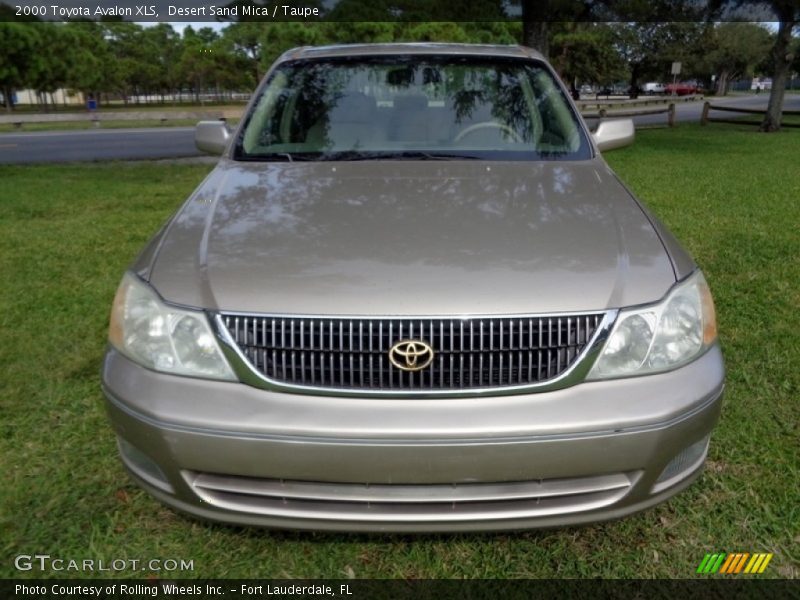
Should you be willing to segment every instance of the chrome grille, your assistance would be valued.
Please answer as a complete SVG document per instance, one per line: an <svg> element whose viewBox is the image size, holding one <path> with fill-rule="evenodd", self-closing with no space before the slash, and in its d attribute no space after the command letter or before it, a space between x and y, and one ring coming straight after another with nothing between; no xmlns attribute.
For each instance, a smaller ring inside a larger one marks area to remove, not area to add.
<svg viewBox="0 0 800 600"><path fill-rule="evenodd" d="M398 522L445 522L535 517L592 510L614 503L627 494L639 474L635 472L571 478L512 482L429 484L423 485L338 483L268 479L205 473L183 472L186 480L203 500L212 506L249 513L291 518L312 518L344 521L348 520Z"/></svg>
<svg viewBox="0 0 800 600"><path fill-rule="evenodd" d="M574 315L475 318L455 319L419 318L366 319L362 318L329 318L223 314L222 321L236 344L254 369L268 379L282 384L334 389L425 391L492 388L530 385L548 381L562 374L573 364L592 339L604 317L603 313ZM391 365L388 352L394 343L408 339L424 341L432 347L435 356L428 367L417 372L403 371Z"/></svg>

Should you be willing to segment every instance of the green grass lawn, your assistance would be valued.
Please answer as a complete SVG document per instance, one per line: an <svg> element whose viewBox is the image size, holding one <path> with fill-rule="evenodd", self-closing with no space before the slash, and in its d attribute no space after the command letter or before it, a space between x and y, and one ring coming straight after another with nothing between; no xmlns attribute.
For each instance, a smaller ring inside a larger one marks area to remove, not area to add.
<svg viewBox="0 0 800 600"><path fill-rule="evenodd" d="M610 164L695 255L714 291L728 373L723 417L712 439L708 469L695 485L668 503L627 519L582 528L483 535L355 536L242 529L191 521L160 505L130 482L117 460L114 439L104 413L99 377L111 300L123 270L146 241L206 174L208 166L140 163L76 166L0 167L0 406L0 551L0 577L39 576L39 572L17 573L12 564L15 555L41 553L76 559L163 558L194 560L194 572L168 573L174 577L377 577L400 578L451 577L691 577L706 552L775 552L766 577L800 576L800 515L798 402L800 365L800 131L764 135L745 127L680 125L677 129L640 132L635 146L608 154ZM151 575L127 571L119 576Z"/></svg>

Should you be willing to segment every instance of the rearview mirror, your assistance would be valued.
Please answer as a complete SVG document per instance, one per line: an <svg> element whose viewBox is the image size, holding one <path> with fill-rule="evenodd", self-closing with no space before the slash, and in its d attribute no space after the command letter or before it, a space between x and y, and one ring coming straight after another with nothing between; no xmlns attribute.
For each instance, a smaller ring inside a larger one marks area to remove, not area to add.
<svg viewBox="0 0 800 600"><path fill-rule="evenodd" d="M633 143L635 136L635 129L633 121L629 119L601 121L592 136L598 148L601 152L627 146Z"/></svg>
<svg viewBox="0 0 800 600"><path fill-rule="evenodd" d="M198 149L209 154L220 155L226 148L231 136L231 132L225 121L218 120L214 121L201 121L197 124L195 132L195 143Z"/></svg>
<svg viewBox="0 0 800 600"><path fill-rule="evenodd" d="M393 69L387 73L386 78L387 83L392 86L407 87L414 82L415 76L415 69L409 66L407 67L402 67Z"/></svg>

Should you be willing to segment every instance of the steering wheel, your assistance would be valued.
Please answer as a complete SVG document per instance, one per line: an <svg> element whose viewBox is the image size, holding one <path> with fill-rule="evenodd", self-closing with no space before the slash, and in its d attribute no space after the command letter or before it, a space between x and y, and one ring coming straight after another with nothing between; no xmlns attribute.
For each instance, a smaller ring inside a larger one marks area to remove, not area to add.
<svg viewBox="0 0 800 600"><path fill-rule="evenodd" d="M486 121L473 124L467 127L457 134L454 141L457 142L479 130L488 128L499 129L506 133L514 142L521 143L523 140L517 132L508 125L494 121Z"/></svg>

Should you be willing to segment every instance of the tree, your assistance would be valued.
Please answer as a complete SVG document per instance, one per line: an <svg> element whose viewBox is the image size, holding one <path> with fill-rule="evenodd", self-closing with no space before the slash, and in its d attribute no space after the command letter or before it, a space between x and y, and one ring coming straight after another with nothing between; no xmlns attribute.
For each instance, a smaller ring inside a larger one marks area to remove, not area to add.
<svg viewBox="0 0 800 600"><path fill-rule="evenodd" d="M34 51L37 45L38 33L36 29L26 24L7 22L0 22L0 89L3 94L7 113L13 109L12 102L15 89L25 85L32 65L35 59Z"/></svg>
<svg viewBox="0 0 800 600"><path fill-rule="evenodd" d="M38 92L39 98L43 101L46 111L48 107L47 94L52 95L55 91L66 87L71 73L73 74L83 52L79 46L79 39L75 30L67 27L62 23L43 22L29 25L37 29L36 43L32 51L33 59L26 78L28 84Z"/></svg>
<svg viewBox="0 0 800 600"><path fill-rule="evenodd" d="M214 43L217 39L217 33L209 27L204 27L196 31L190 26L184 28L183 39L183 46L178 65L178 72L182 81L188 84L194 93L196 101L201 102L201 93L205 91L209 85L215 82L217 63L214 56Z"/></svg>
<svg viewBox="0 0 800 600"><path fill-rule="evenodd" d="M646 77L663 78L668 72L672 62L686 62L699 53L706 25L702 23L690 22L640 22L638 23L618 23L614 25L616 47L629 67L631 96L634 97L641 78Z"/></svg>
<svg viewBox="0 0 800 600"><path fill-rule="evenodd" d="M263 48L263 35L264 25L258 22L246 21L231 24L227 28L223 30L222 37L231 44L232 51L241 56L248 62L250 72L257 83L261 78L262 72L261 68Z"/></svg>
<svg viewBox="0 0 800 600"><path fill-rule="evenodd" d="M143 50L139 58L150 62L152 69L147 69L144 73L142 84L147 92L159 92L162 102L165 93L174 90L178 87L178 79L177 66L182 50L182 41L178 33L168 23L160 23L154 26L144 28L141 32Z"/></svg>
<svg viewBox="0 0 800 600"><path fill-rule="evenodd" d="M610 82L624 76L624 64L619 53L614 48L613 30L606 23L572 23L554 23L552 39L550 44L552 64L563 80L574 85L575 81L598 83Z"/></svg>
<svg viewBox="0 0 800 600"><path fill-rule="evenodd" d="M108 42L105 37L105 32L101 25L92 21L67 22L64 27L69 32L75 44L73 61L70 70L66 73L65 84L70 89L80 91L85 94L92 94L99 97L100 93L106 90L110 67L113 62Z"/></svg>
<svg viewBox="0 0 800 600"><path fill-rule="evenodd" d="M793 57L793 61L791 67L792 74L796 77L799 72L800 74L800 38L795 38L792 53Z"/></svg>
<svg viewBox="0 0 800 600"><path fill-rule="evenodd" d="M710 0L711 10L722 11L726 10L731 11L737 8L744 11L745 19L748 14L748 9L752 9L755 14L766 5L771 8L779 25L770 54L770 58L772 66L772 85L766 113L760 127L762 132L774 132L780 130L785 89L791 67L794 57L791 52L792 38L792 31L800 22L800 3L796 0Z"/></svg>
<svg viewBox="0 0 800 600"><path fill-rule="evenodd" d="M457 2L444 2L440 0L371 0L367 2L363 0L340 0L334 3L332 8L324 17L330 22L371 21L375 22L386 21L423 23L442 22L460 22L469 20L486 21L498 21L506 18L502 0L461 0ZM323 5L331 3L323 1Z"/></svg>
<svg viewBox="0 0 800 600"><path fill-rule="evenodd" d="M230 39L223 35L212 44L212 54L215 65L214 77L218 95L228 91L248 89L253 89L258 82L253 73L251 59L241 52L234 49Z"/></svg>
<svg viewBox="0 0 800 600"><path fill-rule="evenodd" d="M324 39L337 43L384 43L396 41L396 31L400 24L388 21L354 21L330 22L324 24L321 32Z"/></svg>
<svg viewBox="0 0 800 600"><path fill-rule="evenodd" d="M710 47L705 54L705 60L716 77L716 95L726 95L728 82L735 78L751 74L754 68L767 57L772 42L770 33L766 28L752 23L734 22L727 22L714 28Z"/></svg>
<svg viewBox="0 0 800 600"><path fill-rule="evenodd" d="M329 41L326 37L326 29L319 23L284 22L286 23L264 24L262 66L265 72L279 55L288 50L297 46L316 45L323 44Z"/></svg>
<svg viewBox="0 0 800 600"><path fill-rule="evenodd" d="M691 0L507 0L512 5L520 5L523 28L521 43L535 49L549 59L555 23L581 22L585 23L594 22L655 23L702 21L707 12L703 1ZM726 0L708 0L712 2L723 2Z"/></svg>
<svg viewBox="0 0 800 600"><path fill-rule="evenodd" d="M465 22L461 24L468 36L471 42L478 43L501 44L517 44L521 38L522 34L522 23L518 20L507 20L505 21L477 22Z"/></svg>
<svg viewBox="0 0 800 600"><path fill-rule="evenodd" d="M793 57L790 52L792 30L797 24L800 19L800 10L792 0L774 0L773 4L780 19L778 32L771 53L773 68L772 86L766 113L760 127L762 132L774 132L780 130L785 89Z"/></svg>
<svg viewBox="0 0 800 600"><path fill-rule="evenodd" d="M123 97L123 101L127 104L131 95L138 95L138 91L148 88L158 76L157 54L158 50L151 40L145 40L141 26L135 23L119 21L103 23L112 58L112 62L109 67L106 89L110 91L116 91Z"/></svg>
<svg viewBox="0 0 800 600"><path fill-rule="evenodd" d="M448 22L428 22L426 23L417 23L407 24L398 31L396 39L399 41L418 42L446 42L465 43L470 41L469 38L460 23Z"/></svg>
<svg viewBox="0 0 800 600"><path fill-rule="evenodd" d="M550 24L557 22L584 21L590 20L594 4L593 0L512 0L512 4L521 4L522 32L521 43L540 52L545 58L549 58L550 54L551 31Z"/></svg>
<svg viewBox="0 0 800 600"><path fill-rule="evenodd" d="M578 20L585 12L585 8L579 0L574 1L568 0L519 0L521 4L522 22L522 45L532 48L540 52L545 58L549 58L550 52L550 29L549 24L554 21L567 21Z"/></svg>

